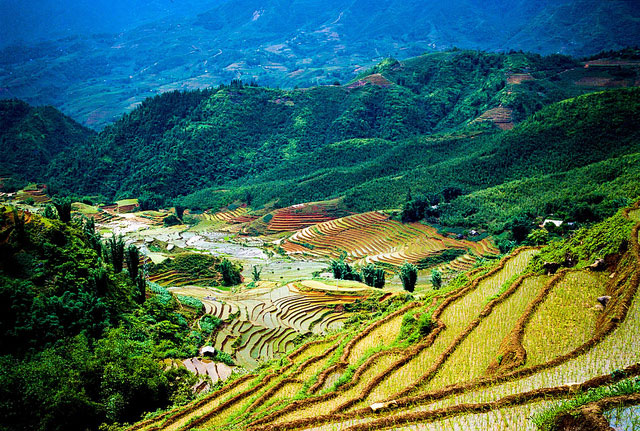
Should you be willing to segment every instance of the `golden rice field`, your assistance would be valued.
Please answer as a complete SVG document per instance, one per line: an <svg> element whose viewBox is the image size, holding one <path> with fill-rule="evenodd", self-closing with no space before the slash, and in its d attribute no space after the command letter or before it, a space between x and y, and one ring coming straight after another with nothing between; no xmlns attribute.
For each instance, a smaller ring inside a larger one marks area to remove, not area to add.
<svg viewBox="0 0 640 431"><path fill-rule="evenodd" d="M558 401L573 397L579 388L597 387L620 379L618 369L639 374L640 348L637 337L640 326L640 298L637 294L640 275L638 225L630 238L631 246L621 258L614 272L597 272L586 269L564 269L553 275L533 274L529 265L540 250L522 247L485 270L476 270L467 283L424 299L416 298L367 323L329 331L333 335L307 343L294 351L291 344L282 358L200 400L149 422L131 428L149 430L347 430L352 431L390 429L413 430L466 430L470 429L535 430L531 416ZM371 258L370 254L387 241L412 241L418 237L434 237L434 231L411 225L406 231L386 231L385 238L363 247L353 232L369 235L344 218L306 228L291 237L288 244L295 249L298 240L317 241L318 246L308 249L320 255L329 231L334 230L334 239L347 232L352 245L351 260ZM281 317L304 327L304 318L314 311L297 309L299 302L288 297L272 300L273 306L248 307L239 314L248 317L247 322L268 321L266 314L277 310ZM405 312L432 312L431 331L411 345L400 339ZM367 213L367 225L394 225L377 213ZM240 308L229 303L229 311L210 304L211 313L222 316ZM613 297L604 310L596 307L598 297L607 294ZM256 330L239 323L238 333L254 334ZM373 403L390 403L379 411L372 411ZM250 335L244 342L260 338ZM349 229L339 223L351 223Z"/></svg>
<svg viewBox="0 0 640 431"><path fill-rule="evenodd" d="M457 239L441 235L431 226L421 223L403 223L390 219L388 215L378 212L371 212L349 216L312 225L296 232L280 245L291 256L311 256L329 258L336 258L345 253L348 261L352 261L357 265L364 265L370 263L395 267L401 266L404 262L416 263L425 258L436 255L447 249L458 249L467 251L466 257L457 259L448 269L464 270L470 268L475 262L474 256L495 256L499 251L486 239L477 242Z"/></svg>

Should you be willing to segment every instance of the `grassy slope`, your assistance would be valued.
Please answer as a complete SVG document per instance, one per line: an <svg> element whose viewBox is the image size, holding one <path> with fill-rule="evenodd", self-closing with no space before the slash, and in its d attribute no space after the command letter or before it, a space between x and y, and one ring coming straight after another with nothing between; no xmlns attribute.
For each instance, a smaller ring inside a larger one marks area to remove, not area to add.
<svg viewBox="0 0 640 431"><path fill-rule="evenodd" d="M633 165L638 149L638 131L633 122L640 109L638 89L623 89L586 95L549 106L511 131L500 134L479 135L472 133L414 138L391 146L382 141L358 140L334 144L327 150L319 150L306 159L298 158L255 180L262 185L248 188L254 194L262 193L263 199L280 197L286 202L294 202L306 196L320 197L346 193L346 202L352 209L362 211L373 208L396 207L402 205L407 189L435 193L448 186L459 186L467 193L443 209L449 223L489 224L497 218L502 221L516 213L526 211L544 215L547 204L555 210L570 207L577 202L594 200L599 204L604 198L613 209L620 205L616 200L620 198L631 199L638 195L638 181ZM314 160L320 160L322 155L336 163L332 168L313 169ZM353 163L356 151L362 153L362 163Z"/></svg>
<svg viewBox="0 0 640 431"><path fill-rule="evenodd" d="M579 66L575 61L565 57L541 57L529 54L490 54L467 50L425 55L402 62L385 61L369 72L380 74L391 83L385 86L369 85L354 88L329 86L290 91L233 85L215 90L182 94L170 93L147 100L137 109L103 131L93 147L77 155L85 162L80 167L61 159L55 164L55 173L62 186L81 194L100 192L118 197L131 194L156 193L165 198L183 195L211 186L261 185L251 193L263 204L277 195L292 203L335 196L372 178L406 173L407 169L481 151L473 139L461 139L458 147L439 155L452 140L452 136L436 137L435 141L411 138L463 126L489 109L502 105L512 109L514 117L521 119L554 101L591 91L595 88L575 85L575 79L562 79L562 70ZM537 79L519 85L506 83L507 73L529 70ZM425 145L438 144L425 157L420 151ZM589 69L577 68L578 75L597 73ZM291 180L300 181L304 184L290 191ZM103 180L99 184L91 181L96 174ZM407 157L408 150L418 154L416 158ZM270 192L261 192L268 181ZM82 179L74 184L65 178ZM349 141L343 145L332 146L340 141Z"/></svg>

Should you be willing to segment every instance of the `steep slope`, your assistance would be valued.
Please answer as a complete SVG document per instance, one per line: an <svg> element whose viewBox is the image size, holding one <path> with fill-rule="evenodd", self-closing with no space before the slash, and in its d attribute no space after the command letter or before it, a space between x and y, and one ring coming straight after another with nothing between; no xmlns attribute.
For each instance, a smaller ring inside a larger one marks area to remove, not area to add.
<svg viewBox="0 0 640 431"><path fill-rule="evenodd" d="M500 147L515 148L515 138L504 144L490 133L492 120L481 122L483 113L500 106L510 109L515 122L553 102L597 89L576 84L576 79L603 73L593 68L575 68L576 62L566 57L543 57L518 53L507 55L460 51L426 55L405 61L386 60L349 86L327 86L301 90L280 90L244 85L239 83L200 92L170 93L145 101L143 105L104 131L92 146L78 149L78 164L64 158L57 159L52 174L60 187L81 195L101 193L110 198L134 195L152 197L160 202L209 187L236 188L269 183L270 187L249 189L260 205L278 197L288 204L334 197L375 178L399 175L417 167L431 165L429 174L418 172L410 181L422 189L428 188L420 178L433 177L437 187L449 186L453 176L444 177L434 166L458 158L458 163L479 156L495 162L512 154L493 153ZM480 177L462 180L476 188L530 175L538 171L530 169L525 172L501 172L502 178ZM396 204L403 191L391 201L380 194L377 202L362 201L354 206L361 210L374 209ZM543 125L536 129L516 131L511 136L532 134L533 152L542 133ZM425 138L410 138L465 126L469 129ZM528 69L536 78L524 81L509 78ZM540 165L535 158L523 159L522 153L518 159L507 163ZM188 206L205 208L215 206L192 200ZM625 65L625 74L637 76L637 68ZM562 71L574 67L574 76L565 77ZM552 129L558 131L565 124L558 124ZM633 85L633 79L619 85ZM399 187L411 185L399 180ZM585 164L576 159L576 166Z"/></svg>
<svg viewBox="0 0 640 431"><path fill-rule="evenodd" d="M414 424L426 429L537 429L530 416L548 408L553 422L570 408L554 409L562 401L574 399L569 407L602 399L607 410L623 395L625 405L638 405L640 358L634 339L640 317L638 290L640 263L638 239L638 203L590 229L579 230L573 238L544 248L519 248L498 262L466 273L442 291L431 291L405 305L386 301L373 308L380 310L373 322L354 322L332 337L305 344L284 359L215 392L197 402L163 413L126 429L133 430L245 429L252 430L342 429L349 430L411 429ZM562 268L553 275L543 270L543 262L556 262ZM570 268L565 266L568 251L576 257ZM601 258L608 264L596 270L591 264ZM609 296L607 306L598 306L598 297ZM591 415L602 415L602 411L591 411Z"/></svg>
<svg viewBox="0 0 640 431"><path fill-rule="evenodd" d="M638 185L633 169L627 168L628 160L617 158L638 153L638 130L634 122L639 113L640 89L634 88L590 94L549 106L510 131L491 134L463 133L425 137L401 141L391 145L372 140L353 140L331 145L309 157L294 159L275 169L251 180L234 183L241 189L234 195L241 197L248 192L257 204L278 198L285 203L345 194L347 206L356 211L402 206L408 189L426 194L438 193L447 188L459 188L464 195L440 207L440 219L450 224L487 224L491 220L504 221L519 211L542 215L560 210L568 211L578 203L601 204L609 214L619 205L618 199L632 199L637 195ZM202 192L187 198L185 202L195 206L207 202L208 197ZM525 186L541 183L550 189L544 191L540 185L529 190ZM498 198L489 200L482 197L498 194ZM502 188L490 189L504 183Z"/></svg>
<svg viewBox="0 0 640 431"><path fill-rule="evenodd" d="M0 154L0 176L12 176L18 180L44 180L46 173L53 158L60 154L66 154L70 149L85 145L89 138L94 136L95 132L85 128L70 118L65 116L53 107L32 107L21 101L15 100L0 100L0 146L2 150Z"/></svg>

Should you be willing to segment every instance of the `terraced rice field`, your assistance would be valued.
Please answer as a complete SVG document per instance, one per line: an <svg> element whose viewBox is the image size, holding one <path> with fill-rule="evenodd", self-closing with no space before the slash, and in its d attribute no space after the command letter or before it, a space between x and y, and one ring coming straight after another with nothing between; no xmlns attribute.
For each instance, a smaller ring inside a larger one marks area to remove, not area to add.
<svg viewBox="0 0 640 431"><path fill-rule="evenodd" d="M457 347L458 337L483 310L485 306L487 298L497 293L506 281L523 270L536 252L533 250L524 250L506 262L503 269L480 281L473 289L444 309L440 318L445 328L436 338L433 344L429 346L425 346L405 364L392 372L380 385L373 389L367 398L366 402L371 403L383 400L394 394L398 394L406 390L407 382L428 382L428 376L434 372L433 365L443 353L448 350L452 351Z"/></svg>
<svg viewBox="0 0 640 431"><path fill-rule="evenodd" d="M527 352L527 365L534 365L546 362L556 357L567 353L579 346L595 335L597 319L599 314L595 306L597 298L605 294L604 287L607 281L599 274L580 271L567 274L539 307L536 313L526 327L523 340L523 346Z"/></svg>
<svg viewBox="0 0 640 431"><path fill-rule="evenodd" d="M492 256L498 253L497 249L487 240L476 242L451 238L440 235L433 227L420 223L401 223L391 219L385 214L378 212L367 212L317 224L298 231L282 243L282 248L291 256L303 255L337 259L342 253L347 253L347 259L358 265L372 263L397 267L406 262L416 263L422 259L439 253L448 248L463 249L476 256ZM456 263L452 262L451 266L468 267L473 258L468 257Z"/></svg>
<svg viewBox="0 0 640 431"><path fill-rule="evenodd" d="M640 376L640 349L636 340L640 323L640 246L638 242L639 223L629 239L631 245L612 274L565 268L552 276L531 274L527 265L539 250L529 248L519 249L487 271L476 271L467 284L432 298L430 303L415 301L373 323L305 345L259 375L247 378L240 389L229 389L233 394L213 395L209 400L184 407L182 416L164 429L247 429L253 431L311 429L315 430L454 429L536 429L528 417L557 401L573 397L576 392L613 383L626 376ZM413 307L432 308L434 325L430 333L413 345L394 342L400 332L402 316ZM238 309L246 321L236 323L238 330L250 334L251 320L267 322L265 307L234 308L229 303L229 309L214 307L221 317ZM276 293L268 309L295 320L295 308L301 301ZM595 310L596 300L604 291L613 297L603 310ZM391 402L385 409L374 413L370 406L376 402Z"/></svg>
<svg viewBox="0 0 640 431"><path fill-rule="evenodd" d="M46 193L47 189L45 185L38 185L35 187L18 191L16 195L17 199L22 201L31 200L35 203L41 204L51 202L50 197Z"/></svg>
<svg viewBox="0 0 640 431"><path fill-rule="evenodd" d="M150 221L150 225L155 226L164 226L164 219L169 215L167 212L155 211L143 211L135 215L141 218L147 219Z"/></svg>
<svg viewBox="0 0 640 431"><path fill-rule="evenodd" d="M185 286L189 285L210 286L215 286L221 284L221 277L201 278L194 279L188 274L173 270L169 270L150 275L148 278L149 281L153 282L165 287L170 286Z"/></svg>
<svg viewBox="0 0 640 431"><path fill-rule="evenodd" d="M361 296L342 293L327 294L319 292L301 292L293 284L276 289L257 289L240 294L233 294L194 287L172 289L175 294L185 294L199 298L203 302L206 313L230 321L220 329L212 343L218 349L234 356L238 363L249 369L255 369L261 362L281 356L292 348L294 341L299 335L308 333L321 335L339 329L347 317L346 312L333 310L333 305L351 303Z"/></svg>
<svg viewBox="0 0 640 431"><path fill-rule="evenodd" d="M513 129L514 125L512 117L512 109L501 106L488 110L478 117L472 121L477 122L490 121L503 130L508 130Z"/></svg>
<svg viewBox="0 0 640 431"><path fill-rule="evenodd" d="M248 214L249 210L247 207L240 206L232 210L226 209L212 214L207 212L194 216L198 218L205 220L229 223L232 224L245 223L256 219L259 217Z"/></svg>

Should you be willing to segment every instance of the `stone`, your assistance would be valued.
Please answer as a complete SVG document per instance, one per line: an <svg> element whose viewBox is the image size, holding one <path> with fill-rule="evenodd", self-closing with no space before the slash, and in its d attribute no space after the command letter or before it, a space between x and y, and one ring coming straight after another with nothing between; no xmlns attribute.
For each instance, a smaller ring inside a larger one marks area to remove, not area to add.
<svg viewBox="0 0 640 431"><path fill-rule="evenodd" d="M595 260L595 262L588 266L589 269L596 271L601 271L605 269L606 267L606 265L604 259L600 258Z"/></svg>
<svg viewBox="0 0 640 431"><path fill-rule="evenodd" d="M392 407L397 407L397 401L395 400L390 400L392 401L385 402L375 403L369 406L374 413L379 411L385 409Z"/></svg>
<svg viewBox="0 0 640 431"><path fill-rule="evenodd" d="M611 296L600 296L602 297L598 297L597 300L603 307L606 307L611 298Z"/></svg>

